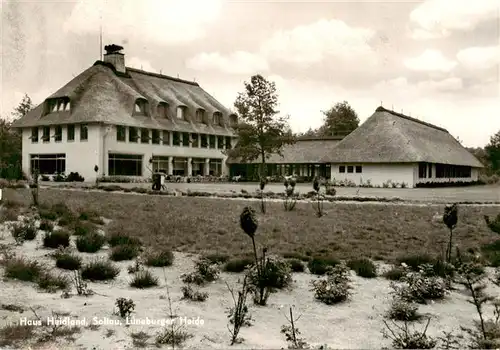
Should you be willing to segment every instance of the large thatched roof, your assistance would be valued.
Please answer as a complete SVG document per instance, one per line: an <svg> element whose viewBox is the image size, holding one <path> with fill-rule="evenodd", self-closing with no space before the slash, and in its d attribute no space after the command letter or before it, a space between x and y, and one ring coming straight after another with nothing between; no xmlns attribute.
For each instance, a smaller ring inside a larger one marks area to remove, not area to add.
<svg viewBox="0 0 500 350"><path fill-rule="evenodd" d="M206 133L229 136L234 134L233 129L229 127L229 117L232 113L198 85L197 83L131 68L126 68L126 74L117 72L112 65L98 60L93 66L84 71L49 97L41 104L25 116L14 123L13 127L28 127L60 124L83 123L99 123L200 133ZM70 111L63 111L48 113L43 113L47 109L45 102L55 98L70 98ZM136 99L144 99L148 101L148 116L135 116L134 111ZM186 115L189 121L180 120L176 118L176 110L178 106L187 106ZM224 126L211 124L211 117L214 112L221 112ZM168 118L157 114L159 102L167 103ZM204 109L206 123L195 123L195 116L198 109Z"/></svg>
<svg viewBox="0 0 500 350"><path fill-rule="evenodd" d="M447 130L419 120L379 107L374 114L330 151L322 157L322 161L334 163L394 163L423 162L482 167L484 166L454 138Z"/></svg>
<svg viewBox="0 0 500 350"><path fill-rule="evenodd" d="M302 164L325 163L321 160L325 153L331 152L340 141L342 137L333 136L331 137L316 138L310 137L303 137L297 140L294 144L286 145L283 148L282 153L283 157L277 154L272 154L270 158L266 160L266 163L271 164L297 164L302 163ZM239 159L230 157L227 161L228 164L237 164L242 162ZM260 163L261 159L259 158L249 163Z"/></svg>

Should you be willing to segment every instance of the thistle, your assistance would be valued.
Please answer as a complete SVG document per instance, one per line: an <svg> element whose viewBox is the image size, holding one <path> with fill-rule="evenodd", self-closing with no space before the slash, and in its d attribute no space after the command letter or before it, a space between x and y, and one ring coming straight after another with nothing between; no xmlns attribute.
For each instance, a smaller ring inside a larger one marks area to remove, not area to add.
<svg viewBox="0 0 500 350"><path fill-rule="evenodd" d="M448 246L446 252L446 257L447 263L451 261L452 252L452 248L453 230L456 226L458 221L458 205L455 203L450 206L447 205L444 210L443 221L450 231Z"/></svg>
<svg viewBox="0 0 500 350"><path fill-rule="evenodd" d="M320 185L319 181L317 177L315 177L313 181L313 186L314 192L315 190L318 194L320 190Z"/></svg>
<svg viewBox="0 0 500 350"><path fill-rule="evenodd" d="M240 216L240 225L243 230L247 235L253 239L258 226L258 222L257 222L255 210L252 208L247 206L243 210Z"/></svg>

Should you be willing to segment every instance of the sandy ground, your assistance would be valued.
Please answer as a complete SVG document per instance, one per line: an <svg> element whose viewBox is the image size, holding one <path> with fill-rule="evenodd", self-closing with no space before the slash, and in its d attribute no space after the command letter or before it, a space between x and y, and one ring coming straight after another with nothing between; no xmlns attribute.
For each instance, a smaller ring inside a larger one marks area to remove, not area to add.
<svg viewBox="0 0 500 350"><path fill-rule="evenodd" d="M390 198L394 197L409 201L438 202L436 203L458 202L500 202L500 185L486 185L482 186L459 187L449 188L416 188L412 189L390 188L361 188L335 187L338 196L355 197L353 196L368 197L381 197ZM186 190L205 192L229 192L234 191L239 192L243 189L249 192L255 192L258 187L258 183L166 183L168 188L187 191ZM128 183L110 184L104 183L101 185L118 185L125 188L139 187L150 188L151 184L147 183ZM280 183L271 183L266 186L266 191L271 191L276 193L284 191L284 186ZM312 190L311 184L307 183L297 184L296 191L302 193L306 193ZM60 183L52 182L42 182L41 185L46 186L60 186ZM87 183L65 183L63 184L78 187L84 185L94 185Z"/></svg>
<svg viewBox="0 0 500 350"><path fill-rule="evenodd" d="M61 338L52 346L56 348L99 349L133 349L131 333L141 331L148 333L151 337L147 347L152 348L156 334L162 329L162 325L128 325L118 316L114 315L116 299L120 297L132 298L136 305L133 317L142 320L168 320L167 283L172 300L174 312L179 318L175 322L198 321L203 324L185 324L185 330L194 335L185 344L185 348L197 349L208 348L228 348L230 336L227 327L227 308L232 306L232 300L225 283L237 288L242 275L222 273L219 280L203 288L209 295L208 301L200 303L182 300L180 274L192 271L194 256L176 252L174 265L165 269L155 268L150 269L160 280L160 286L145 290L140 290L129 287L130 276L127 271L131 261L116 263L121 269L120 275L112 282L89 283L89 287L97 294L88 297L76 296L67 299L61 298L61 293L40 292L34 284L9 280L4 280L0 285L1 303L22 305L26 308L33 307L43 320L54 312L66 312L75 320L87 319L87 327L82 327L81 332L74 335L71 343ZM383 278L365 279L352 275L354 294L348 302L332 306L327 306L314 300L309 281L319 278L308 273L295 273L292 289L272 294L266 307L255 306L249 299L250 311L254 321L252 326L243 328L240 334L244 339L243 343L232 347L237 349L254 348L264 349L288 347L280 328L287 323L285 316L289 306L295 305L295 315L302 315L296 326L300 329L302 336L309 344L317 346L327 344L329 348L353 349L390 347L390 342L382 337L383 318L390 301L390 282ZM428 334L432 336L440 336L442 331L458 331L460 326L469 326L476 315L474 307L466 301L467 295L459 290L450 293L445 300L420 307L419 312L431 315L432 319ZM47 255L54 250L43 248L41 243L42 233L34 242L26 242L21 246L16 246L9 231L8 224L0 225L0 244L9 245L14 253L54 266L56 262ZM36 320L30 309L21 313L0 309L0 326L18 322L22 319ZM107 248L96 254L79 253L86 261L98 257L107 258ZM488 291L494 295L500 295L500 288L490 285ZM96 327L89 327L94 321L105 323ZM54 267L53 273L69 273ZM379 263L379 270L388 269L387 265ZM424 324L417 324L418 329L423 328Z"/></svg>

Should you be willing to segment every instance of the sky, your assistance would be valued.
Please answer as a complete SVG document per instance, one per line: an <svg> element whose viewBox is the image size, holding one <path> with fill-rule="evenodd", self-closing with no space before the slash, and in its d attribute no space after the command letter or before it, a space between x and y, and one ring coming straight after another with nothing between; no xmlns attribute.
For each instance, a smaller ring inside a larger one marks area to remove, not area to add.
<svg viewBox="0 0 500 350"><path fill-rule="evenodd" d="M347 101L358 114L361 122L365 121L379 105L445 128L469 147L481 147L487 144L493 134L500 130L500 0L351 1L284 1L164 0L1 1L1 89L0 116L7 118L26 92L37 105L100 58L100 27L103 34L103 45L114 43L123 46L127 66L195 81L231 110L238 94L253 74L260 74L277 84L280 114L291 116L289 121L293 131L298 132L321 126L324 111L341 101Z"/></svg>

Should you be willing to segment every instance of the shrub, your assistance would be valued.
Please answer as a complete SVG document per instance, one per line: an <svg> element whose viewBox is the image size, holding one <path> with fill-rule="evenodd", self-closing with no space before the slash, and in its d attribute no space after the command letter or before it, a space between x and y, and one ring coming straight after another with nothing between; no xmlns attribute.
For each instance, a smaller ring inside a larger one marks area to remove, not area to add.
<svg viewBox="0 0 500 350"><path fill-rule="evenodd" d="M158 284L158 278L151 273L151 272L147 270L143 270L135 274L131 282L130 281L130 286L133 287L142 289L157 286Z"/></svg>
<svg viewBox="0 0 500 350"><path fill-rule="evenodd" d="M66 214L59 218L58 223L59 226L68 226L75 221L75 218L73 214Z"/></svg>
<svg viewBox="0 0 500 350"><path fill-rule="evenodd" d="M350 269L354 270L358 276L366 278L373 278L377 276L377 270L375 264L369 259L365 258L362 258L358 259L353 259L348 262L347 265Z"/></svg>
<svg viewBox="0 0 500 350"><path fill-rule="evenodd" d="M54 225L51 221L44 219L42 220L41 220L39 228L41 230L50 232L53 231L54 227Z"/></svg>
<svg viewBox="0 0 500 350"><path fill-rule="evenodd" d="M49 208L40 208L39 210L39 214L42 219L50 220L53 221L57 219L57 214Z"/></svg>
<svg viewBox="0 0 500 350"><path fill-rule="evenodd" d="M21 257L13 257L6 260L4 264L4 273L5 277L19 280L24 281L33 282L39 277L43 270L39 263L33 260L31 261Z"/></svg>
<svg viewBox="0 0 500 350"><path fill-rule="evenodd" d="M70 234L66 231L61 230L57 230L52 232L47 232L44 237L43 242L44 247L49 248L68 247L70 244Z"/></svg>
<svg viewBox="0 0 500 350"><path fill-rule="evenodd" d="M215 264L219 264L226 263L229 259L229 255L220 253L211 253L213 254L208 254L203 256L204 259L208 260L212 263Z"/></svg>
<svg viewBox="0 0 500 350"><path fill-rule="evenodd" d="M96 231L96 230L95 226L90 223L87 222L77 221L74 226L74 234L78 236L82 236Z"/></svg>
<svg viewBox="0 0 500 350"><path fill-rule="evenodd" d="M125 317L129 317L133 311L135 307L135 304L132 299L127 299L120 297L122 298L117 298L115 304L118 308L118 310L120 317L125 318Z"/></svg>
<svg viewBox="0 0 500 350"><path fill-rule="evenodd" d="M286 260L290 267L293 272L304 272L305 268L305 267L302 261L297 259L288 259Z"/></svg>
<svg viewBox="0 0 500 350"><path fill-rule="evenodd" d="M391 319L402 321L413 321L417 320L422 317L418 312L418 306L413 303L403 300L399 298L393 298L390 308L387 314L387 316Z"/></svg>
<svg viewBox="0 0 500 350"><path fill-rule="evenodd" d="M64 216L73 217L73 213L65 203L61 202L60 202L53 205L52 204L51 211L57 215L57 217L62 217Z"/></svg>
<svg viewBox="0 0 500 350"><path fill-rule="evenodd" d="M34 220L30 219L30 220L15 224L12 231L12 235L16 241L16 242L21 243L27 240L33 240L36 238L37 234L37 228L36 228Z"/></svg>
<svg viewBox="0 0 500 350"><path fill-rule="evenodd" d="M66 181L69 182L82 182L84 181L84 177L83 177L77 172L70 172L70 174L66 177Z"/></svg>
<svg viewBox="0 0 500 350"><path fill-rule="evenodd" d="M48 272L45 272L40 275L38 279L37 278L38 287L42 289L50 292L54 292L58 290L64 290L68 288L70 284L70 280L66 276L60 275L54 275Z"/></svg>
<svg viewBox="0 0 500 350"><path fill-rule="evenodd" d="M253 265L254 264L254 260L253 259L248 257L243 257L245 258L240 258L232 259L226 262L224 266L224 271L229 272L238 273L242 272L247 268Z"/></svg>
<svg viewBox="0 0 500 350"><path fill-rule="evenodd" d="M81 252L94 253L98 251L102 248L106 241L105 237L99 233L93 232L86 235L79 236L76 241L76 245L77 249Z"/></svg>
<svg viewBox="0 0 500 350"><path fill-rule="evenodd" d="M205 284L207 282L211 282L216 280L219 276L220 270L218 264L214 264L209 260L202 258L195 263L195 271L187 274L182 275L181 279L184 283L188 283L188 284L192 283L196 284L201 285Z"/></svg>
<svg viewBox="0 0 500 350"><path fill-rule="evenodd" d="M349 278L350 270L345 264L341 263L334 267L330 267L327 272L327 279L316 280L312 281L314 296L316 299L328 305L330 305L341 302L346 301L351 294L350 276Z"/></svg>
<svg viewBox="0 0 500 350"><path fill-rule="evenodd" d="M401 286L397 286L393 282L391 286L394 290L394 294L398 297L408 302L415 302L425 304L427 300L440 299L444 298L447 292L446 283L442 278L434 276L426 276L424 271L420 272L408 272L401 280L404 284Z"/></svg>
<svg viewBox="0 0 500 350"><path fill-rule="evenodd" d="M414 271L419 271L421 265L426 264L430 264L434 263L435 259L431 256L427 254L412 254L414 255L401 256L397 258L397 261L398 265L405 264Z"/></svg>
<svg viewBox="0 0 500 350"><path fill-rule="evenodd" d="M183 294L183 299L187 299L193 301L201 302L206 301L208 297L208 293L193 290L192 286L188 284L188 285L180 287Z"/></svg>
<svg viewBox="0 0 500 350"><path fill-rule="evenodd" d="M124 244L133 245L142 245L142 243L140 239L121 233L112 233L108 238L108 242L109 246L114 247L120 245L126 245Z"/></svg>
<svg viewBox="0 0 500 350"><path fill-rule="evenodd" d="M288 259L294 259L304 261L308 261L310 260L308 256L297 252L290 252L282 254L283 258Z"/></svg>
<svg viewBox="0 0 500 350"><path fill-rule="evenodd" d="M253 286L255 288L268 288L272 293L277 289L282 289L288 287L292 282L291 268L287 262L283 260L272 258L267 258L265 263L262 266L261 276L258 276L256 267L251 268L248 273L248 282L249 286Z"/></svg>
<svg viewBox="0 0 500 350"><path fill-rule="evenodd" d="M161 267L170 266L172 265L174 260L174 256L171 250L164 250L162 251L155 251L147 253L144 258L144 262L146 266L155 267Z"/></svg>
<svg viewBox="0 0 500 350"><path fill-rule="evenodd" d="M333 267L339 264L340 262L339 260L333 257L312 257L314 258L309 261L308 266L309 271L313 274L319 275L323 275L328 271L330 267Z"/></svg>
<svg viewBox="0 0 500 350"><path fill-rule="evenodd" d="M81 273L83 280L99 281L110 280L115 278L120 272L119 268L114 265L108 261L102 261L97 260L90 262L83 266Z"/></svg>
<svg viewBox="0 0 500 350"><path fill-rule="evenodd" d="M124 244L126 245L119 245L112 248L110 255L110 259L114 261L118 261L131 260L135 258L139 255L139 251L138 246L134 245Z"/></svg>
<svg viewBox="0 0 500 350"><path fill-rule="evenodd" d="M426 334L430 320L430 318L422 332L416 331L411 332L406 321L403 326L401 326L394 324L399 331L392 329L388 325L385 320L383 321L385 325L389 332L384 331L383 334L384 338L388 338L392 340L392 347L396 349L432 349L437 345L437 341Z"/></svg>
<svg viewBox="0 0 500 350"><path fill-rule="evenodd" d="M56 260L56 267L67 270L79 270L82 264L82 260L81 257L64 250L61 250L54 255L54 256Z"/></svg>

